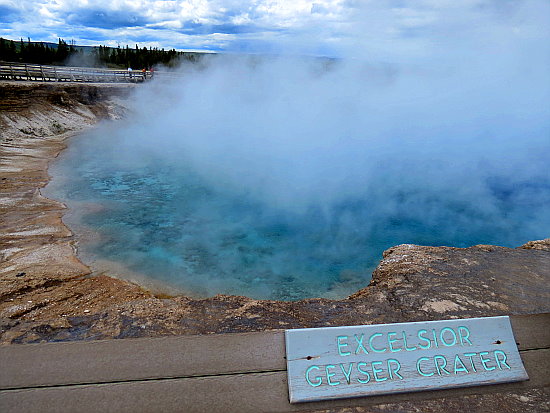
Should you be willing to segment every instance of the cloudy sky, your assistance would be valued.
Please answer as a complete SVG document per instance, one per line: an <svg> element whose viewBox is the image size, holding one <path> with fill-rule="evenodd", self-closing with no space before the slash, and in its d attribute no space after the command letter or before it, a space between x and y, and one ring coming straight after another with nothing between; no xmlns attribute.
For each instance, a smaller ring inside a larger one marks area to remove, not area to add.
<svg viewBox="0 0 550 413"><path fill-rule="evenodd" d="M156 46L168 48L243 52L277 52L280 47L302 53L321 55L337 55L366 43L377 46L369 52L379 52L391 43L391 48L398 53L413 54L426 49L440 35L446 36L461 30L484 30L487 14L491 15L490 21L503 19L520 12L525 5L545 2L526 0L251 0L169 0L164 1L138 0L0 0L0 36L13 39L30 37L34 41L56 41L60 37L84 45L103 44L113 46L137 43L141 46Z"/></svg>

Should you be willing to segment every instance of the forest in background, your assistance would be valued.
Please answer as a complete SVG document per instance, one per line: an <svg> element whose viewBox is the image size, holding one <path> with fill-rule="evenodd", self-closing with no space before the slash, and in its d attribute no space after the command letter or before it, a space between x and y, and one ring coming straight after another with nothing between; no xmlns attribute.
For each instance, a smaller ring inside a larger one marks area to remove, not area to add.
<svg viewBox="0 0 550 413"><path fill-rule="evenodd" d="M137 44L133 49L127 45L123 47L91 46L78 46L60 39L57 44L53 43L25 41L22 39L18 41L0 38L0 61L54 65L120 68L149 69L157 65L173 67L180 63L182 59L192 62L198 61L204 53L192 52L183 52L172 49L168 50L156 48L139 47Z"/></svg>

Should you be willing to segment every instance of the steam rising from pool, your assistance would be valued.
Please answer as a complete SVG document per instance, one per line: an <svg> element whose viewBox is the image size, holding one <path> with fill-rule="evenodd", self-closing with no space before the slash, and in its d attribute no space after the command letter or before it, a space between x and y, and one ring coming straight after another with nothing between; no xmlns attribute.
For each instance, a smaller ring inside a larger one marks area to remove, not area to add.
<svg viewBox="0 0 550 413"><path fill-rule="evenodd" d="M525 19L525 10L496 18L491 11L481 11L475 24L484 29L485 38L466 32L459 37L449 24L449 34L406 62L395 49L376 57L333 60L291 57L219 56L200 67L183 67L181 80L143 85L135 95L132 114L124 121L106 125L75 140L52 171L55 178L48 195L65 200L78 216L75 221L100 235L94 243L81 242L80 249L90 260L107 260L185 292L202 296L224 293L285 300L309 297L342 297L366 286L384 248L403 243L464 247L480 243L514 246L550 235L550 95L548 30L540 16L548 15L548 7L537 2L533 19ZM81 208L83 204L97 206L93 210Z"/></svg>

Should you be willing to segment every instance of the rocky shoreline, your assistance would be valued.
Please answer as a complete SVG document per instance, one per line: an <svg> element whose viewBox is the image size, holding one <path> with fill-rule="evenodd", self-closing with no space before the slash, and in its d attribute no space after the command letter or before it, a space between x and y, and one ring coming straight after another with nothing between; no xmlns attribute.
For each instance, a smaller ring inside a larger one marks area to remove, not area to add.
<svg viewBox="0 0 550 413"><path fill-rule="evenodd" d="M78 260L72 233L62 222L65 205L41 196L40 191L49 181L47 166L66 146L66 140L105 118L115 119L124 115L124 101L136 85L52 84L5 82L0 85L0 291L0 340L1 344L154 336L177 334L205 334L291 328L422 320L550 312L550 239L530 242L516 249L482 245L469 248L434 247L399 245L386 251L368 286L343 300L311 299L294 302L264 301L244 297L220 295L205 299L157 296L132 283L103 275L90 277L91 270Z"/></svg>

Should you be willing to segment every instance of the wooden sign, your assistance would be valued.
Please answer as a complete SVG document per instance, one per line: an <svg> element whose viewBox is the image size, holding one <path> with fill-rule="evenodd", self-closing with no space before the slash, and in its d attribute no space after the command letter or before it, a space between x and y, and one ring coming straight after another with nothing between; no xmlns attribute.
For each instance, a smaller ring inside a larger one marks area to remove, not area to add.
<svg viewBox="0 0 550 413"><path fill-rule="evenodd" d="M390 324L285 330L290 403L383 394L471 386L529 380L518 352L508 316Z"/></svg>

